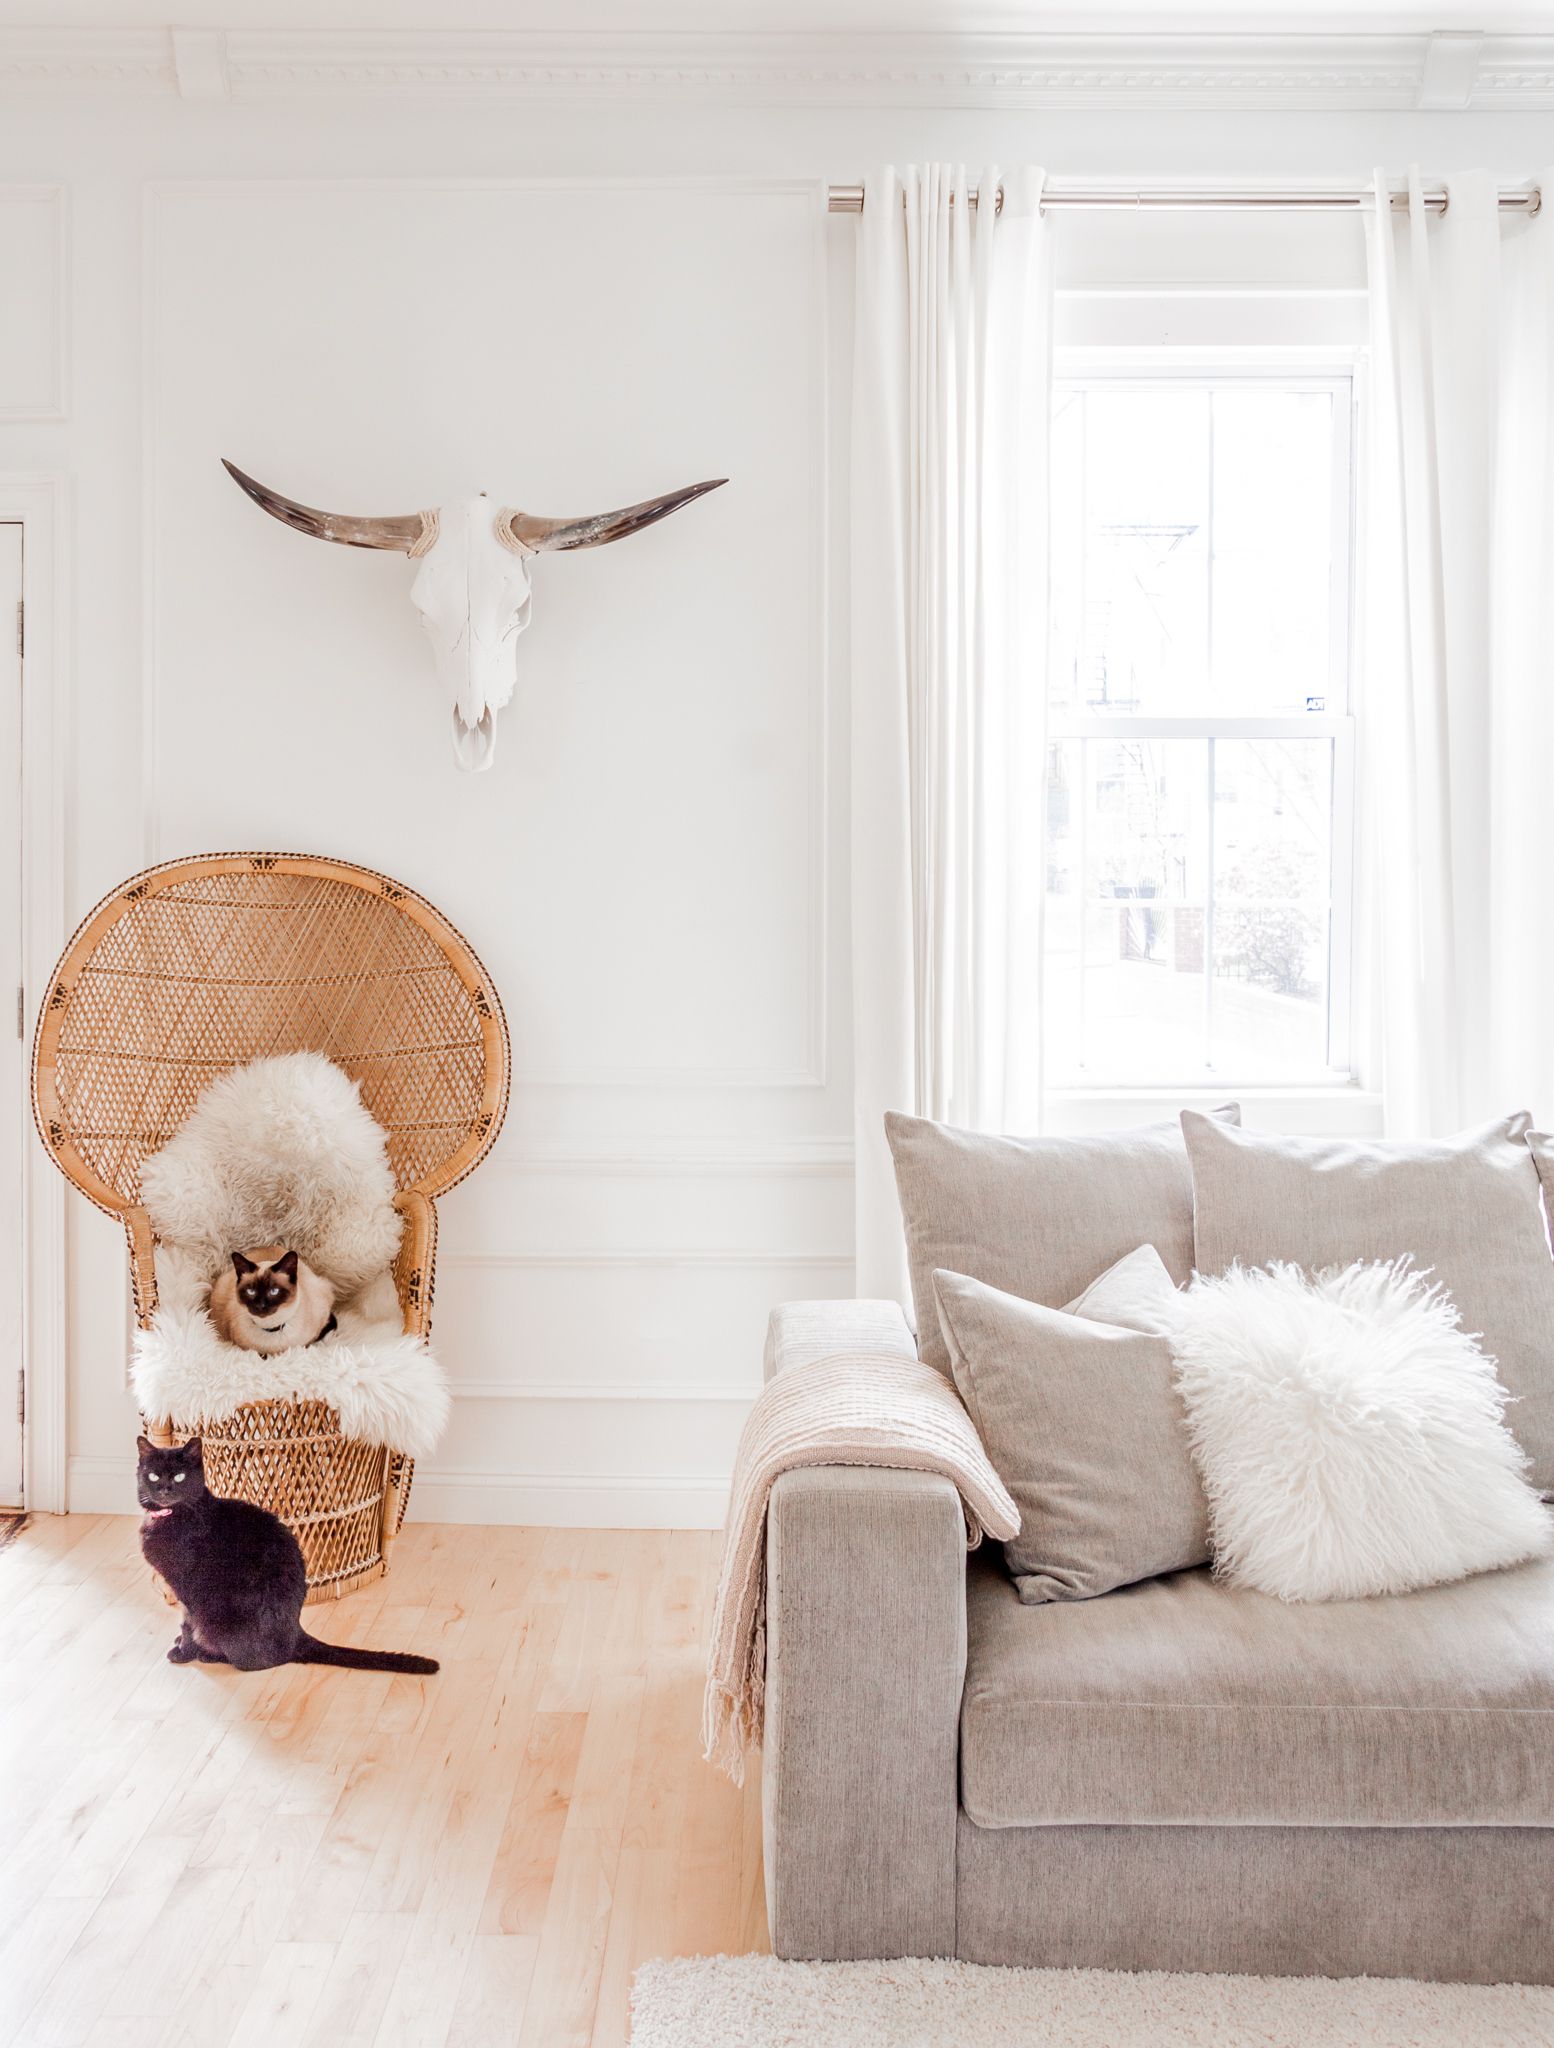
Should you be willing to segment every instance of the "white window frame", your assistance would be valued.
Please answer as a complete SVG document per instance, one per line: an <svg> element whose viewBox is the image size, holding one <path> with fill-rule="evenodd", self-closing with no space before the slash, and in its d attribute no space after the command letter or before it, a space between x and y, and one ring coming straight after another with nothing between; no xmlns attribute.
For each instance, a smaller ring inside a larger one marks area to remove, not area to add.
<svg viewBox="0 0 1554 2048"><path fill-rule="evenodd" d="M1357 527L1357 401L1360 351L1347 346L1285 347L1195 345L1187 347L1072 347L1054 351L1054 390L1153 388L1172 380L1196 386L1242 382L1331 395L1333 402L1332 531L1345 542L1333 548L1329 600L1330 644L1325 711L1269 718L1165 717L1048 713L1047 739L1080 742L1080 787L1086 787L1087 743L1096 739L1326 738L1332 742L1332 858L1329 945L1327 1062L1307 1077L1271 1082L1246 1079L1233 1071L1183 1075L1177 1084L1124 1082L1108 1076L1051 1078L1046 1092L1053 1127L1080 1129L1108 1120L1119 1109L1179 1103L1193 1096L1218 1101L1229 1090L1262 1102L1272 1120L1287 1128L1349 1126L1353 1109L1360 1109L1357 1129L1371 1125L1371 1101L1359 1105L1361 1054L1354 1040L1354 936L1355 858L1353 666L1353 568ZM1212 953L1205 948L1206 1006L1212 1004ZM1333 1110L1335 1098L1352 1098L1350 1112Z"/></svg>

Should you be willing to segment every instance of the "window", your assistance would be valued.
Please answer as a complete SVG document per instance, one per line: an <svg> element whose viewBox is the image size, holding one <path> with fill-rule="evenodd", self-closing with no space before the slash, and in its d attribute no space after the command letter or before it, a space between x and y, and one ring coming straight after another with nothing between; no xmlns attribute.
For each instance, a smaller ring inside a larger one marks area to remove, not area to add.
<svg viewBox="0 0 1554 2048"><path fill-rule="evenodd" d="M1045 957L1046 1067L1049 1087L1329 1084L1349 1078L1348 1011L1352 781L1348 686L1352 388L1349 373L1293 374L1200 365L1157 375L1093 373L1059 380L1054 406Z"/></svg>

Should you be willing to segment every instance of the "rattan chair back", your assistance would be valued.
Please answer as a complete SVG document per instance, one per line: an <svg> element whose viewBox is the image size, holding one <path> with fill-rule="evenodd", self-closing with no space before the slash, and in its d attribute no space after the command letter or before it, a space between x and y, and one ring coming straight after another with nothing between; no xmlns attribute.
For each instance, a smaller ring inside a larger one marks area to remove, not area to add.
<svg viewBox="0 0 1554 2048"><path fill-rule="evenodd" d="M39 1018L34 1057L34 1104L41 1136L60 1169L98 1206L119 1216L140 1201L140 1162L167 1142L213 1077L265 1055L305 1049L325 1054L360 1083L363 1102L385 1131L397 1187L435 1195L469 1174L496 1138L508 1100L509 1046L501 1005L479 959L455 928L417 892L384 876L343 861L289 854L233 853L175 861L145 871L107 896L80 926L61 959Z"/></svg>

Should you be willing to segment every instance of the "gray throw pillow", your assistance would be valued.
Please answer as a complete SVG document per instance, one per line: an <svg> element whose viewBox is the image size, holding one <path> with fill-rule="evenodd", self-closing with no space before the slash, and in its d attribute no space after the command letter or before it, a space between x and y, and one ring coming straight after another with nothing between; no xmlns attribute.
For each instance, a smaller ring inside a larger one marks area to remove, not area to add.
<svg viewBox="0 0 1554 2048"><path fill-rule="evenodd" d="M1207 1503L1191 1455L1170 1346L1155 1330L1090 1318L1097 1311L1158 1322L1149 1302L1172 1301L1176 1293L1159 1256L1146 1246L1085 1292L1091 1307L1081 1316L1046 1308L948 1271L933 1275L938 1312L956 1383L991 1461L1021 1512L1020 1533L1004 1545L1007 1566L1025 1605L1088 1599L1133 1582L1207 1562L1209 1556Z"/></svg>
<svg viewBox="0 0 1554 2048"><path fill-rule="evenodd" d="M1185 1285L1194 1265L1191 1173L1176 1122L1083 1136L1019 1138L974 1133L896 1112L885 1116L907 1241L920 1357L946 1375L951 1371L932 1288L936 1269L968 1275L1011 1294L1057 1309L1081 1292L1095 1276L1141 1245L1155 1246L1173 1282ZM1239 1122L1239 1107L1227 1104L1213 1117Z"/></svg>
<svg viewBox="0 0 1554 2048"><path fill-rule="evenodd" d="M1452 1295L1466 1331L1478 1335L1513 1400L1505 1421L1530 1459L1530 1478L1542 1490L1554 1489L1554 1272L1540 1199L1540 1169L1529 1143L1525 1112L1442 1141L1304 1139L1240 1131L1190 1111L1180 1119L1192 1165L1198 1270L1209 1275L1284 1260L1307 1271L1409 1255Z"/></svg>

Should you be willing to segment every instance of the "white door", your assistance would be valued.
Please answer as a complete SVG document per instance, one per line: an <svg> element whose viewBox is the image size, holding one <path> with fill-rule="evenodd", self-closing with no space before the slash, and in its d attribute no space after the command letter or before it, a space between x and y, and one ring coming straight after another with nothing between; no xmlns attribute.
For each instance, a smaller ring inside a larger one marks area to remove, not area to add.
<svg viewBox="0 0 1554 2048"><path fill-rule="evenodd" d="M0 1150L0 1298L13 1331L19 1326L22 1295L22 1158L31 1127L22 989L21 910L22 891L21 738L23 649L21 627L23 526L0 523L0 836L0 1035L0 1101L5 1105ZM23 1503L23 1362L11 1347L0 1347L0 1509Z"/></svg>

